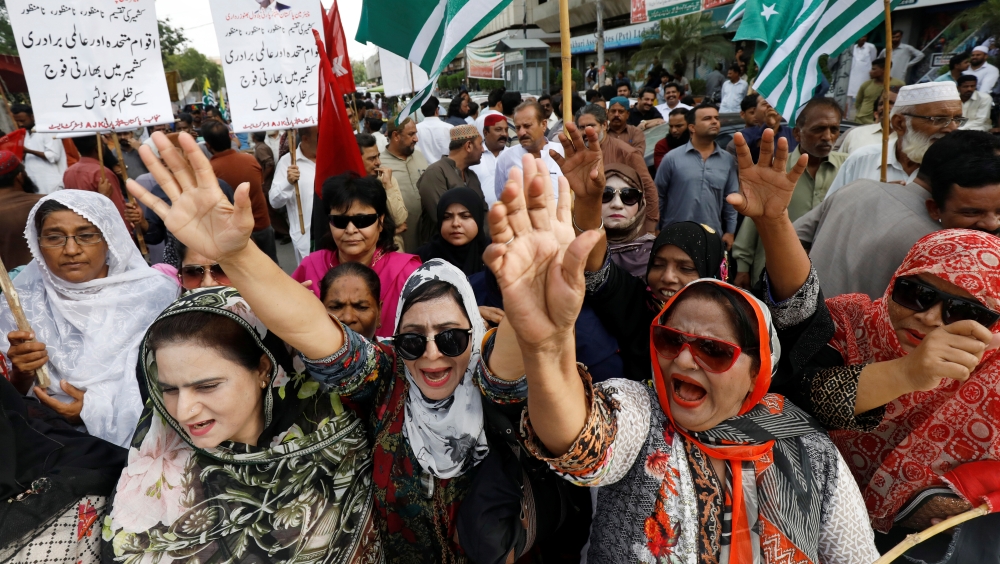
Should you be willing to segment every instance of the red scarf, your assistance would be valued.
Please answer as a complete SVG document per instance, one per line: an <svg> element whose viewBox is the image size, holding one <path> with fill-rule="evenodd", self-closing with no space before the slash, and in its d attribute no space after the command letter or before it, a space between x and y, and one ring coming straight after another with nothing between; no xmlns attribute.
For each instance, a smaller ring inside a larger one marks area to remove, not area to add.
<svg viewBox="0 0 1000 564"><path fill-rule="evenodd" d="M889 530L899 509L918 492L930 486L945 485L940 476L964 463L982 460L1000 460L1000 355L989 352L967 381L944 380L932 391L907 394L887 404L884 420L874 432L836 431L830 433L861 487L874 528L884 532ZM843 357L847 366L892 360L905 355L891 324L887 306L896 277L918 274L932 274L964 289L992 310L1000 310L1000 238L982 232L963 230L942 230L926 236L915 244L895 274L883 297L873 302L864 294L848 294L825 300L837 330L830 343ZM998 334L1000 327L998 323L991 330Z"/></svg>

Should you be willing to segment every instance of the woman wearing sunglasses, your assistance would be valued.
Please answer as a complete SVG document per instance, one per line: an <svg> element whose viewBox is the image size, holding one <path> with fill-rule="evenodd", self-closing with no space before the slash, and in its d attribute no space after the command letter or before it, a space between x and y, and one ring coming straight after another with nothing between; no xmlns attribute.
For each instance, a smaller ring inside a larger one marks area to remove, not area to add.
<svg viewBox="0 0 1000 564"><path fill-rule="evenodd" d="M495 243L486 251L486 264L496 273L504 296L505 311L519 342L528 385L527 411L523 422L530 449L568 481L599 488L587 562L836 562L869 564L878 557L865 516L864 503L844 461L819 423L781 397L767 393L781 350L766 306L750 294L720 281L705 279L683 287L667 302L648 329L649 360L653 367L653 387L620 378L593 386L585 368L576 364L573 325L585 295L585 259L601 235L589 230L574 239L566 187L556 210L542 165L525 162L523 175L530 180L527 203L519 186L508 185L489 217Z"/></svg>
<svg viewBox="0 0 1000 564"><path fill-rule="evenodd" d="M177 279L185 291L190 291L199 288L222 286L229 286L231 283L219 264L212 261L188 247L179 241L175 241L175 248L180 259L181 266L177 273Z"/></svg>
<svg viewBox="0 0 1000 564"><path fill-rule="evenodd" d="M82 430L117 445L127 447L142 408L135 372L140 337L158 313L178 296L178 288L169 278L149 267L141 257L112 201L99 194L77 190L61 190L40 200L29 214L25 235L34 260L13 281L33 333L19 331L9 308L0 307L0 349L6 352L13 366L12 383L23 395L31 392L45 405ZM33 386L36 370L46 364L52 381L48 389Z"/></svg>
<svg viewBox="0 0 1000 564"><path fill-rule="evenodd" d="M307 256L291 275L298 282L312 281L310 288L319 298L322 279L330 269L344 263L355 262L368 266L378 274L381 284L382 317L380 327L376 333L377 337L390 337L393 333L395 312L404 283L421 262L418 256L398 252L394 240L395 224L389 211L385 190L376 178L360 178L349 173L327 179L323 185L323 205L329 215L330 237L321 239L317 244L317 250Z"/></svg>
<svg viewBox="0 0 1000 564"><path fill-rule="evenodd" d="M172 202L172 207L131 181L128 189L158 214L181 241L221 266L262 323L305 357L307 369L323 390L333 391L348 399L365 424L372 445L374 498L386 560L403 563L460 562L464 557L456 541L456 515L490 449L486 439L484 396L489 403L516 405L524 400L526 387L517 352L517 345L507 322L488 335L465 274L454 267L436 259L416 270L405 283L389 324L392 341L378 343L369 341L329 316L316 296L283 273L279 267L249 241L253 224L246 184L237 189L234 206L227 204L210 167L191 137L181 134L181 143L197 175L173 174L140 148L143 157ZM166 162L182 170L165 137L154 133L153 140L168 157Z"/></svg>
<svg viewBox="0 0 1000 564"><path fill-rule="evenodd" d="M633 276L643 278L647 272L655 237L644 229L644 223L646 203L643 196L641 180L635 170L625 165L617 164L605 165L605 187L602 197L602 217L607 237L607 246L611 261Z"/></svg>
<svg viewBox="0 0 1000 564"><path fill-rule="evenodd" d="M915 244L899 267L882 297L873 301L866 294L848 294L822 300L821 284L784 211L793 188L777 170L764 169L756 179L740 174L744 202L731 202L758 226L767 255L767 300L791 360L786 371L792 377L775 384L832 430L830 434L863 490L873 527L888 536L879 539L886 549L907 534L926 528L933 522L972 507L949 491L940 476L963 463L996 458L1000 449L1000 428L994 407L1000 400L1000 358L994 350L1000 342L1000 238L977 231L950 229L929 234ZM994 531L1000 522L994 515L962 526L962 541L956 546L946 534L919 546L909 555L926 562L997 562L1000 548ZM748 164L748 153L737 143L741 169ZM762 143L761 162L766 160Z"/></svg>

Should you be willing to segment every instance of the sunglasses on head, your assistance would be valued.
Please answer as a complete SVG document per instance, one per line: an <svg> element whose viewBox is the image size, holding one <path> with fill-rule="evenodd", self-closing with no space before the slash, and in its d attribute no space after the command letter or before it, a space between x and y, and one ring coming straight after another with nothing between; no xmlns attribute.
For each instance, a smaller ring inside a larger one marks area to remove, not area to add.
<svg viewBox="0 0 1000 564"><path fill-rule="evenodd" d="M988 328L995 324L1000 318L1000 313L993 311L974 300L955 296L944 292L914 277L901 277L895 281L891 297L894 302L903 307L918 312L925 312L938 303L942 302L942 321L947 325L963 320L973 320Z"/></svg>
<svg viewBox="0 0 1000 564"><path fill-rule="evenodd" d="M459 329L455 328L439 332L432 338L441 354L450 357L459 356L467 350L472 333L472 329ZM415 360L421 357L425 352L428 340L426 336L418 333L402 333L393 336L392 339L395 349L400 356L406 360Z"/></svg>
<svg viewBox="0 0 1000 564"><path fill-rule="evenodd" d="M697 364L707 372L720 373L729 370L737 361L741 352L741 348L735 344L709 337L688 334L663 325L653 325L651 329L653 345L658 355L667 360L675 360L686 346L689 349Z"/></svg>
<svg viewBox="0 0 1000 564"><path fill-rule="evenodd" d="M374 224L378 219L378 214L341 215L330 214L329 217L330 224L336 228L343 230L347 228L348 224L352 224L358 229L364 229Z"/></svg>
<svg viewBox="0 0 1000 564"><path fill-rule="evenodd" d="M199 287L204 278L206 268L208 268L212 278L223 285L229 285L230 281L228 277L218 263L209 265L188 265L182 266L178 273L179 278L183 287L187 289L191 289Z"/></svg>
<svg viewBox="0 0 1000 564"><path fill-rule="evenodd" d="M606 204L612 202L616 194L618 194L623 204L627 206L635 205L639 203L642 197L642 193L640 190L633 188L615 189L605 187L602 198L602 202Z"/></svg>

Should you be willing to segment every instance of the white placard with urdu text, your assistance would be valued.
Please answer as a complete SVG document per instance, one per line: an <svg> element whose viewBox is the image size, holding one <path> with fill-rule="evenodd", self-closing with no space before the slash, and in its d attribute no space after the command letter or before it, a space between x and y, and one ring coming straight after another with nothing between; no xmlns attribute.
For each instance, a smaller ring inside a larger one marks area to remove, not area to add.
<svg viewBox="0 0 1000 564"><path fill-rule="evenodd" d="M174 121L162 63L154 0L63 0L59 2L32 2L28 0L7 0L6 4L29 90L37 131L50 132L125 130Z"/></svg>
<svg viewBox="0 0 1000 564"><path fill-rule="evenodd" d="M232 126L235 132L258 131L304 127L317 125L319 60L313 29L323 32L320 0L212 0L210 4L229 96Z"/></svg>

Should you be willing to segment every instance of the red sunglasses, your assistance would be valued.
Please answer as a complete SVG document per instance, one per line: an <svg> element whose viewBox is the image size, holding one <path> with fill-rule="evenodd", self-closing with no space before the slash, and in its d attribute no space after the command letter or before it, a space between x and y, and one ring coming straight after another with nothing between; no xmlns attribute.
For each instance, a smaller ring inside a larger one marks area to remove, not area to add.
<svg viewBox="0 0 1000 564"><path fill-rule="evenodd" d="M675 360L686 346L689 349L697 364L707 372L718 373L724 372L730 369L738 359L742 349L735 344L709 337L688 334L663 325L652 325L651 332L653 345L658 355L667 360Z"/></svg>

